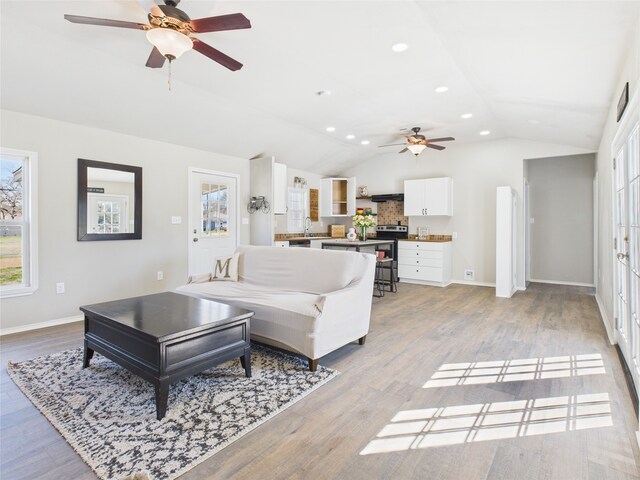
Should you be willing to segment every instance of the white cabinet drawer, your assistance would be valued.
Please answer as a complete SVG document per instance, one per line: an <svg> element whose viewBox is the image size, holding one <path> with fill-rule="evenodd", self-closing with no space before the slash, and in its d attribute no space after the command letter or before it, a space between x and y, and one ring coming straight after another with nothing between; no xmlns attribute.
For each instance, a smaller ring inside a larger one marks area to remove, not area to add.
<svg viewBox="0 0 640 480"><path fill-rule="evenodd" d="M410 279L437 282L443 282L443 271L442 267L417 266L399 265L398 268L398 276L402 279Z"/></svg>
<svg viewBox="0 0 640 480"><path fill-rule="evenodd" d="M420 258L427 259L429 258L434 259L443 259L443 251L432 251L410 250L403 250L398 252L398 258L401 263L404 258L411 261L416 258Z"/></svg>
<svg viewBox="0 0 640 480"><path fill-rule="evenodd" d="M403 241L399 241L398 244L398 249L401 250L439 251L443 251L443 243L433 242L419 242Z"/></svg>
<svg viewBox="0 0 640 480"><path fill-rule="evenodd" d="M426 266L430 267L443 268L443 258L424 258L416 257L414 258L399 258L399 265L412 266Z"/></svg>

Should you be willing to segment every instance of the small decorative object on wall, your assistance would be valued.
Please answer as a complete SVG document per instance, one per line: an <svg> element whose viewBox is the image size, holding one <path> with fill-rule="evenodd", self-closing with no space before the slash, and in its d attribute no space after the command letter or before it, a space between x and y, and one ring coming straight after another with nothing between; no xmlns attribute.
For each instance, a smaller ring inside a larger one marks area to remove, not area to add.
<svg viewBox="0 0 640 480"><path fill-rule="evenodd" d="M368 191L367 186L363 186L359 187L359 195L362 197L367 197L368 195Z"/></svg>
<svg viewBox="0 0 640 480"><path fill-rule="evenodd" d="M629 99L629 84L630 83L626 82L619 100L617 106L617 122L620 121L628 103Z"/></svg>
<svg viewBox="0 0 640 480"><path fill-rule="evenodd" d="M358 229L359 234L359 238L362 242L366 240L366 232L367 228L371 227L376 225L376 221L372 215L365 215L359 214L352 217L354 227Z"/></svg>
<svg viewBox="0 0 640 480"><path fill-rule="evenodd" d="M263 213L268 213L271 211L271 207L269 203L264 196L257 196L255 197L251 197L249 202L247 205L247 211L251 214L255 213L259 211Z"/></svg>

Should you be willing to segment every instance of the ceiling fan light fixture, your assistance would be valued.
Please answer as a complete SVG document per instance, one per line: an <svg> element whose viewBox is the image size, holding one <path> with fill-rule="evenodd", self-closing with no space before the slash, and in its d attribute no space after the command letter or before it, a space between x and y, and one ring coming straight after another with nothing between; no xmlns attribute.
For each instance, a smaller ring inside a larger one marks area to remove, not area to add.
<svg viewBox="0 0 640 480"><path fill-rule="evenodd" d="M411 144L413 145L409 145L406 147L413 155L417 156L421 153L426 149L426 145L420 144Z"/></svg>
<svg viewBox="0 0 640 480"><path fill-rule="evenodd" d="M187 36L175 30L168 28L153 28L155 29L148 30L146 34L148 41L158 49L162 55L171 60L177 59L185 52L193 48L193 41Z"/></svg>

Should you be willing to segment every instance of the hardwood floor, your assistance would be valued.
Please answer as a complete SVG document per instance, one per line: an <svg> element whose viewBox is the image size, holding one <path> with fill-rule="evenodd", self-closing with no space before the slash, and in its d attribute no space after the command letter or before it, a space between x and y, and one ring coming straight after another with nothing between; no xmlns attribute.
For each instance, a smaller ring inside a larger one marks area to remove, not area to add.
<svg viewBox="0 0 640 480"><path fill-rule="evenodd" d="M638 424L615 348L609 345L594 299L589 289L537 284L509 299L497 299L492 288L452 285L444 289L400 283L398 293L374 300L371 330L363 347L355 342L323 358L319 363L343 372L337 378L182 476L181 479L429 479L640 479L640 454L635 436ZM17 361L82 345L81 323L3 337L1 341L0 472L1 479L94 479L93 473L7 376L6 361Z"/></svg>

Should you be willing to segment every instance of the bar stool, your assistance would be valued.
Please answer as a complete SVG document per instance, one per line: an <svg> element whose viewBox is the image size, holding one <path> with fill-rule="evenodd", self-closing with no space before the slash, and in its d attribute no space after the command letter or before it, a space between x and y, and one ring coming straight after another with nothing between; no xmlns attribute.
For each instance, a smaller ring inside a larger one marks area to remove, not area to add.
<svg viewBox="0 0 640 480"><path fill-rule="evenodd" d="M393 270L393 259L389 258L377 258L376 265L373 296L378 297L384 297L386 291L385 286L389 284L389 292L396 293L397 289L395 281L395 276ZM384 280L384 271L388 269L389 271L389 280ZM376 288L378 293L375 292Z"/></svg>

